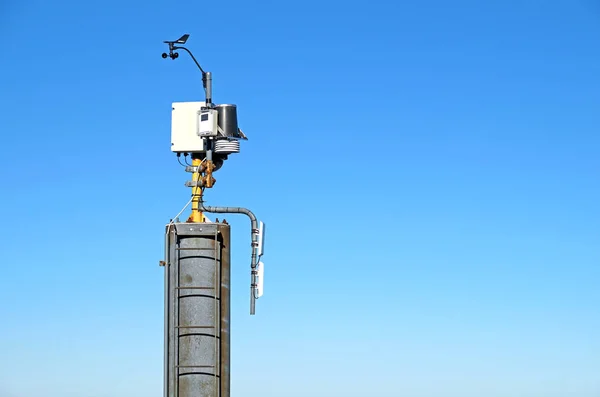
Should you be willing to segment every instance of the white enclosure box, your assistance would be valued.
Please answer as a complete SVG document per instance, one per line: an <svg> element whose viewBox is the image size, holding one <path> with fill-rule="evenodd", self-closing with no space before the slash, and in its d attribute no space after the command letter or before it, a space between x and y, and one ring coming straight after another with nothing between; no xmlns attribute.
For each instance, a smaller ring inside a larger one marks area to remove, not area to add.
<svg viewBox="0 0 600 397"><path fill-rule="evenodd" d="M198 135L201 109L205 104L205 102L174 102L172 108L171 152L198 153L205 152L205 140Z"/></svg>
<svg viewBox="0 0 600 397"><path fill-rule="evenodd" d="M202 137L216 137L218 134L218 114L217 110L213 109L207 109L200 112L199 116L198 127L198 135Z"/></svg>
<svg viewBox="0 0 600 397"><path fill-rule="evenodd" d="M257 254L260 258L260 256L264 255L264 239L265 227L264 223L261 221L259 222L258 243L258 252Z"/></svg>

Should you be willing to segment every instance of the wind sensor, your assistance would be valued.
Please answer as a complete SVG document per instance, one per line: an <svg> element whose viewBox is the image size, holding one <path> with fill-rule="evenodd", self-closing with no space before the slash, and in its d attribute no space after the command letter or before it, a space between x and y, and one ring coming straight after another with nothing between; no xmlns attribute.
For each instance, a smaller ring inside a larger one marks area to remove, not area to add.
<svg viewBox="0 0 600 397"><path fill-rule="evenodd" d="M178 53L173 52L177 49L175 45L178 44L184 45L187 41L189 37L189 34L184 34L183 36L178 39L174 41L165 41L163 42L169 45L169 54L163 53L161 57L165 58L169 57L174 60L178 57Z"/></svg>

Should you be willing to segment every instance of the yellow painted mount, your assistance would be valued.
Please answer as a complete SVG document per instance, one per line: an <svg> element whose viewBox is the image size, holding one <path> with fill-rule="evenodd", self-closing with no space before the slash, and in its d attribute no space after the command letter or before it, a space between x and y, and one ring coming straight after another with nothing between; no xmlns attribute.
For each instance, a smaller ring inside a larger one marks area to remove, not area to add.
<svg viewBox="0 0 600 397"><path fill-rule="evenodd" d="M192 180L195 186L192 187L192 212L187 221L189 223L200 223L205 222L205 218L200 208L200 203L202 202L203 188L212 188L216 181L212 174L215 167L214 163L210 160L202 160L195 158L192 161L192 166L197 167L195 172L193 173Z"/></svg>

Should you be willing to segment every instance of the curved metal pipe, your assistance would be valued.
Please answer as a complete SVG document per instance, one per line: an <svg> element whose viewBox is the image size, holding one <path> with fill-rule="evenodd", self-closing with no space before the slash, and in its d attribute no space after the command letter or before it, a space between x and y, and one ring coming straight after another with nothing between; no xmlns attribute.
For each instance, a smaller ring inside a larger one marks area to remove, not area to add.
<svg viewBox="0 0 600 397"><path fill-rule="evenodd" d="M200 70L203 75L206 73L200 65L190 50L183 46L175 46L171 47L172 52L174 50L180 50L180 49L184 50L190 55L192 59Z"/></svg>
<svg viewBox="0 0 600 397"><path fill-rule="evenodd" d="M201 72L202 76L203 86L205 90L206 100L207 105L210 105L212 102L212 74L209 72L205 72L190 50L183 46L176 46L170 43L170 52L178 50L183 50L187 52Z"/></svg>
<svg viewBox="0 0 600 397"><path fill-rule="evenodd" d="M205 206L200 202L200 210L205 212L214 213L234 213L247 215L250 219L251 223L251 244L252 248L251 261L251 288L250 292L251 296L250 305L250 314L254 316L255 312L256 291L257 285L257 272L258 261L257 257L258 245L258 235L259 231L258 226L258 222L256 216L248 209L240 207L221 207Z"/></svg>

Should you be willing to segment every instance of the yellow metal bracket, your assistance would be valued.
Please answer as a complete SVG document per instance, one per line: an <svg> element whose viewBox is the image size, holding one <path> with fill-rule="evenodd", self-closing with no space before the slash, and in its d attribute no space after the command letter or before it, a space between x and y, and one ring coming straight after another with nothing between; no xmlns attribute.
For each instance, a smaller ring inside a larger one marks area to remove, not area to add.
<svg viewBox="0 0 600 397"><path fill-rule="evenodd" d="M196 172L193 173L192 180L193 184L192 189L192 211L190 216L187 221L189 223L203 223L206 219L203 213L200 209L200 205L202 201L203 191L204 188L212 188L216 181L212 174L215 168L214 163L210 160L201 160L197 158L192 158L192 166L196 168Z"/></svg>

